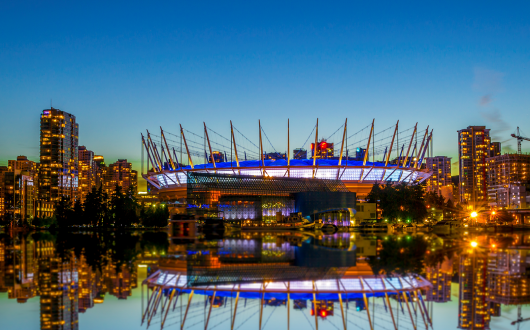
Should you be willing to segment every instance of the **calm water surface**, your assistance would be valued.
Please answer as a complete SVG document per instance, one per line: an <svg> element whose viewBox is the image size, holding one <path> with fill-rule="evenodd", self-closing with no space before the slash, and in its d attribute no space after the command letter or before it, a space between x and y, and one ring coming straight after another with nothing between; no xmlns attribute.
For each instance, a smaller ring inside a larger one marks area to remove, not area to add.
<svg viewBox="0 0 530 330"><path fill-rule="evenodd" d="M530 236L522 233L484 233L462 232L443 235L428 233L385 235L363 235L359 233L337 233L330 235L310 233L232 233L204 236L193 239L171 238L165 232L79 233L41 232L22 233L0 233L0 329L161 329L180 329L206 329L336 329L422 329L426 328L441 329L517 329L511 322L517 320L519 308L523 318L530 318L528 279L530 275ZM530 321L519 323L520 329L530 329Z"/></svg>

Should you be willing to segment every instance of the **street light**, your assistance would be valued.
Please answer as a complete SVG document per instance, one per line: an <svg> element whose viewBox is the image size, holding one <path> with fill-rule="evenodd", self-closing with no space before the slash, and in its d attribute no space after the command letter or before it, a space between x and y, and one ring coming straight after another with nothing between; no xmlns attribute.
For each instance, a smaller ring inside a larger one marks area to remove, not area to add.
<svg viewBox="0 0 530 330"><path fill-rule="evenodd" d="M474 219L474 223L472 224L476 225L476 219L478 215L479 214L475 211L471 212L470 216L473 221Z"/></svg>
<svg viewBox="0 0 530 330"><path fill-rule="evenodd" d="M476 241L472 241L470 244L472 248L473 246L473 248L477 247L478 243Z"/></svg>

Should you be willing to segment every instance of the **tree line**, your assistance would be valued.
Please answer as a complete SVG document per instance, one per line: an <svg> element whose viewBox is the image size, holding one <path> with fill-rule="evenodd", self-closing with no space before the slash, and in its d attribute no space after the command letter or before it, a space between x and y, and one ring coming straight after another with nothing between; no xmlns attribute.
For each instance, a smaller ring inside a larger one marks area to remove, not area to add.
<svg viewBox="0 0 530 330"><path fill-rule="evenodd" d="M366 202L376 203L382 211L382 217L392 222L399 220L406 222L422 222L429 217L429 210L434 209L443 212L444 219L451 218L458 218L463 215L464 210L459 204L455 205L449 198L446 202L444 197L432 192L425 193L425 189L424 185L409 185L402 183L395 185L389 183L385 185L374 184L373 188L366 198Z"/></svg>
<svg viewBox="0 0 530 330"><path fill-rule="evenodd" d="M31 224L36 227L40 227L63 228L85 226L101 228L106 228L113 227L124 228L133 226L152 227L163 227L167 226L169 215L169 210L165 204L161 204L149 207L139 203L133 188L123 192L122 186L116 185L115 189L109 198L108 194L101 188L93 188L87 195L82 203L79 198L74 202L66 196L62 197L55 207L54 216L46 218L34 218Z"/></svg>

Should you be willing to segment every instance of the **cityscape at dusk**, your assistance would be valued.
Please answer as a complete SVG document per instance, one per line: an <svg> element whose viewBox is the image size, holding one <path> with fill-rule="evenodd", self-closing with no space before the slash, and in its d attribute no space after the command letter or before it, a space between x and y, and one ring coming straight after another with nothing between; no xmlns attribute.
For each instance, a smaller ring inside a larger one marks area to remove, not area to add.
<svg viewBox="0 0 530 330"><path fill-rule="evenodd" d="M84 3L27 1L0 4L0 329L273 329L525 329L530 321L530 29L529 4L484 2L414 3L225 2L138 2Z"/></svg>

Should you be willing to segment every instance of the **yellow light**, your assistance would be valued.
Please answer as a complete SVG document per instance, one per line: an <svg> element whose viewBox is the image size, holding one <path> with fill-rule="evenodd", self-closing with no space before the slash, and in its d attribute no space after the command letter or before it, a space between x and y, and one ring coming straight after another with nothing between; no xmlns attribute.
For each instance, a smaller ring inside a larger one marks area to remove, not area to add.
<svg viewBox="0 0 530 330"><path fill-rule="evenodd" d="M477 245L478 245L476 241L473 241L472 240L471 245L473 248L477 247Z"/></svg>
<svg viewBox="0 0 530 330"><path fill-rule="evenodd" d="M478 216L478 213L475 211L474 210L471 214L471 217L474 218Z"/></svg>
<svg viewBox="0 0 530 330"><path fill-rule="evenodd" d="M495 215L497 213L494 211L492 211L492 215Z"/></svg>

